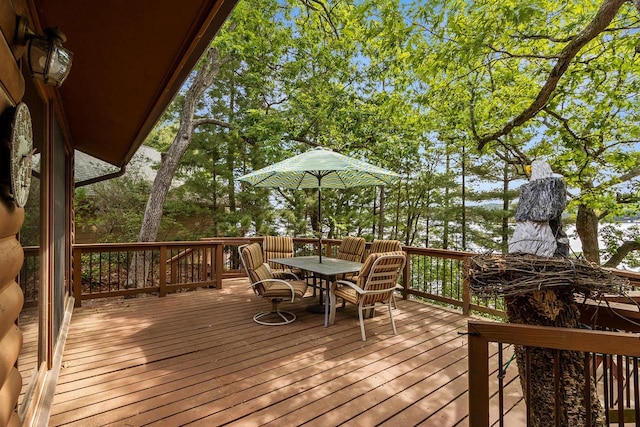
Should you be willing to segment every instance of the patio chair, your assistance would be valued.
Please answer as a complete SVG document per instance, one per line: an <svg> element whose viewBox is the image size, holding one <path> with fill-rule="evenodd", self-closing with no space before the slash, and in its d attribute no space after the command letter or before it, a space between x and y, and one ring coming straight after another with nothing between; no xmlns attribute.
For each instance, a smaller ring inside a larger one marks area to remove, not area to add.
<svg viewBox="0 0 640 427"><path fill-rule="evenodd" d="M374 315L376 303L382 303L387 305L393 333L397 334L392 311L391 303L394 291L399 288L397 281L406 261L405 253L401 251L394 252L373 253L368 256L358 275L356 284L346 280L338 280L332 284L330 294L330 311L329 324L333 324L335 320L335 315L337 298L341 298L345 301L357 305L361 332L362 341L366 341L363 312L367 309L370 318Z"/></svg>
<svg viewBox="0 0 640 427"><path fill-rule="evenodd" d="M337 253L336 258L355 262L361 262L364 253L365 245L365 239L360 237L345 236L340 245Z"/></svg>
<svg viewBox="0 0 640 427"><path fill-rule="evenodd" d="M362 262L362 256L363 258L366 243L364 238L358 237L347 236L342 240L337 253L336 258L355 262ZM351 280L355 273L350 273L339 276L338 279L345 280Z"/></svg>
<svg viewBox="0 0 640 427"><path fill-rule="evenodd" d="M402 243L397 240L381 240L375 239L372 243L370 250L370 253L377 253L398 251L402 251Z"/></svg>
<svg viewBox="0 0 640 427"><path fill-rule="evenodd" d="M264 261L262 249L259 243L247 244L238 248L242 264L251 283L250 287L253 289L255 294L260 298L270 299L272 304L271 311L258 312L253 318L254 322L264 325L283 325L293 322L296 318L295 313L279 310L280 302L287 301L293 302L298 299L302 299L307 289L307 283L299 280L295 274L289 272L288 275L294 280L286 280L274 278L268 266ZM277 315L276 321L269 321L265 318L273 314Z"/></svg>
<svg viewBox="0 0 640 427"><path fill-rule="evenodd" d="M372 242L370 249L369 254L376 253L391 252L398 251L402 251L402 243L397 240L377 240L377 239ZM358 279L357 273L356 273L347 279L355 283Z"/></svg>
<svg viewBox="0 0 640 427"><path fill-rule="evenodd" d="M288 236L265 236L262 244L264 258L267 262L273 277L276 278L285 279L290 278L289 273L293 273L298 277L302 272L298 269L292 269L287 268L281 264L269 261L269 259L278 258L290 258L294 256L294 252L293 239Z"/></svg>
<svg viewBox="0 0 640 427"><path fill-rule="evenodd" d="M372 243L370 250L370 253L378 253L387 252L402 251L402 243L397 240L381 240L375 239ZM397 308L397 305L394 292L392 299L392 304L394 308ZM357 280L357 275L348 279L354 282L358 281Z"/></svg>

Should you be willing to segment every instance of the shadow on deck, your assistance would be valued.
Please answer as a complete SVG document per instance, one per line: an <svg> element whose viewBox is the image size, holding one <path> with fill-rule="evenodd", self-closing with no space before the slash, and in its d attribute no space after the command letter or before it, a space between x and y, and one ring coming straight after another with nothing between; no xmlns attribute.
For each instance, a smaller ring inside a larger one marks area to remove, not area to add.
<svg viewBox="0 0 640 427"><path fill-rule="evenodd" d="M322 315L307 312L304 307L315 301L310 297L294 305L286 304L299 317L293 324L275 327L261 326L252 321L253 314L269 307L269 303L255 297L244 279L225 280L223 290L205 289L159 297L90 302L75 310L64 352L63 365L56 390L50 424L86 426L111 425L133 426L150 425L174 426L187 424L202 425L315 425L324 427L344 424L357 426L468 425L467 340L465 335L467 319L458 312L413 301L398 300L398 308L394 313L399 335L393 336L384 308L374 319L366 319L367 341L361 342L356 310L352 305L338 311L335 325L324 329ZM513 401L522 401L517 379L511 388ZM511 414L521 423L523 410L520 403Z"/></svg>

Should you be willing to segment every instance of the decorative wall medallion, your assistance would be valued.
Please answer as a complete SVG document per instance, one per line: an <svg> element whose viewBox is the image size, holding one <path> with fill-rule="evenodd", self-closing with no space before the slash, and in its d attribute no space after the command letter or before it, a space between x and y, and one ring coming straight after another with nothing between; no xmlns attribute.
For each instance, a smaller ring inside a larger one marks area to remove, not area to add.
<svg viewBox="0 0 640 427"><path fill-rule="evenodd" d="M27 201L30 187L33 153L34 155L32 125L30 112L26 104L20 103L16 108L13 119L10 138L10 192L16 204L20 207L24 207Z"/></svg>

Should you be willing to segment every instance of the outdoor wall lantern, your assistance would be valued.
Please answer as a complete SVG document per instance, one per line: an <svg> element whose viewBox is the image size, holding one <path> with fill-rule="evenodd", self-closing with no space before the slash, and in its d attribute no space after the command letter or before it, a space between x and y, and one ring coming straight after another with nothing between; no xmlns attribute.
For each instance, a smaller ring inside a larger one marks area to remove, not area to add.
<svg viewBox="0 0 640 427"><path fill-rule="evenodd" d="M53 86L60 86L69 74L72 62L73 54L68 50L62 47L62 44L66 42L66 36L57 28L48 28L44 30L45 37L36 35L30 28L27 16L20 16L18 22L16 38L17 42L23 45L29 44L27 51L27 62L33 76L42 80L45 84Z"/></svg>

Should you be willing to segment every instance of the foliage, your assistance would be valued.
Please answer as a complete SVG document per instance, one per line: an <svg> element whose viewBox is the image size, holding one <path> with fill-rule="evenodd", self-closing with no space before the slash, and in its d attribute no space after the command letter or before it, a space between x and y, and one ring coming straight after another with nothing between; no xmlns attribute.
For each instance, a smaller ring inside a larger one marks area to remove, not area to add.
<svg viewBox="0 0 640 427"><path fill-rule="evenodd" d="M75 204L77 233L89 242L108 242L119 243L136 241L151 184L144 179L135 167L129 167L127 174L122 177L76 189L75 196ZM201 237L199 222L202 215L201 208L198 204L185 202L179 190L173 190L167 202L159 235L159 240L189 240Z"/></svg>
<svg viewBox="0 0 640 427"><path fill-rule="evenodd" d="M338 238L348 234L397 238L406 244L435 247L505 250L518 180L524 178L523 165L535 159L545 159L566 179L571 197L569 212L577 221L584 245L592 245L594 228L584 227L584 212L600 220L635 215L640 208L640 151L637 55L638 12L629 1L619 8L605 30L592 34L571 58L566 51L585 31L602 6L612 7L613 2L549 1L419 1L300 2L291 0L247 0L239 3L211 45L218 56L218 77L198 101L193 138L176 175L185 183L166 204L166 222L183 223L182 236L196 237L283 233L310 237L318 231L316 191L259 189L237 181L238 176L320 145L399 172L403 177L387 189L363 188L323 192L323 235ZM164 151L177 133L182 94L178 96L146 142ZM551 83L548 99L531 109ZM620 241L610 238L606 254L611 254ZM566 69L556 71L562 58L569 60ZM186 217L200 218L193 224L183 224ZM532 114L515 123L526 111Z"/></svg>

